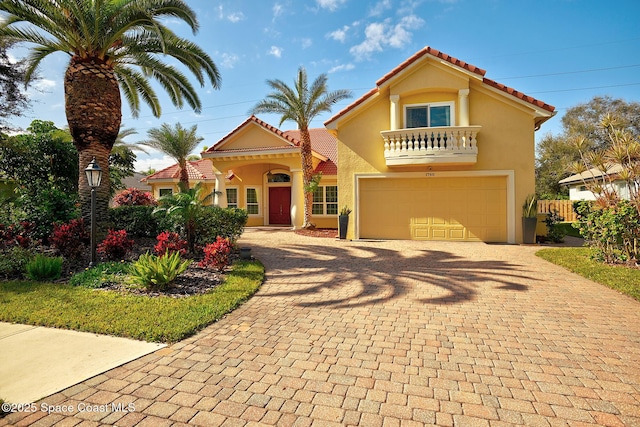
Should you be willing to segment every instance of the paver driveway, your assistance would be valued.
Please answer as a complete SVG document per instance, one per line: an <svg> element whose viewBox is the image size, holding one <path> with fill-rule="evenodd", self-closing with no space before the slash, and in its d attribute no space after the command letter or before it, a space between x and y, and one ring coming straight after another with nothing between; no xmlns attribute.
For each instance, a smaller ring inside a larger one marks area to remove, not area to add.
<svg viewBox="0 0 640 427"><path fill-rule="evenodd" d="M20 419L12 414L2 422L47 425L102 424L162 426L180 422L195 425L360 425L364 426L399 425L552 425L640 425L640 303L534 257L535 247L458 243L390 241L376 242L350 242L297 236L288 230L248 229L241 240L267 267L267 280L256 296L230 315L191 338L44 399L48 405L131 404L135 412L79 412L46 416L39 412Z"/></svg>

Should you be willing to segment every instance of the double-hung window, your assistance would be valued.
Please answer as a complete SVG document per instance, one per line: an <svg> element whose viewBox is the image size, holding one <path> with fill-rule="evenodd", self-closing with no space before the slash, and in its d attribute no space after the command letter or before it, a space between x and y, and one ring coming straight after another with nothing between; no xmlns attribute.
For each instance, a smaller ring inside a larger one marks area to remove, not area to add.
<svg viewBox="0 0 640 427"><path fill-rule="evenodd" d="M420 104L408 105L405 108L405 128L430 127L454 126L453 114L455 110L454 109L454 102L449 102L445 103Z"/></svg>
<svg viewBox="0 0 640 427"><path fill-rule="evenodd" d="M246 187L246 210L249 215L259 215L260 211L259 196L258 188L254 187Z"/></svg>
<svg viewBox="0 0 640 427"><path fill-rule="evenodd" d="M313 197L312 214L317 215L338 215L338 193L337 186L320 186L313 192Z"/></svg>
<svg viewBox="0 0 640 427"><path fill-rule="evenodd" d="M237 208L238 206L238 188L234 187L227 187L226 190L227 202L227 206L231 208Z"/></svg>

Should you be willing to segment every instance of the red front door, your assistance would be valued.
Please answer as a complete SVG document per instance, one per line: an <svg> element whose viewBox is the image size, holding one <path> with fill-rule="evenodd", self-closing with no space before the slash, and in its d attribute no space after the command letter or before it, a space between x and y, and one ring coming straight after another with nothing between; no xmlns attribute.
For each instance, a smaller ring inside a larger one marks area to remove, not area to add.
<svg viewBox="0 0 640 427"><path fill-rule="evenodd" d="M269 187L269 224L274 225L291 225L291 220L290 208L291 202L291 187Z"/></svg>

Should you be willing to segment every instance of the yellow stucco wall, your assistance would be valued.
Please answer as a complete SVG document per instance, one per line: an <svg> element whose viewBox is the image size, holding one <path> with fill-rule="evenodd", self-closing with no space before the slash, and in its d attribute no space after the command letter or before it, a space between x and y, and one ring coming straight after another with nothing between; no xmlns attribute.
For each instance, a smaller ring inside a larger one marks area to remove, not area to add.
<svg viewBox="0 0 640 427"><path fill-rule="evenodd" d="M160 189L171 188L174 194L179 192L178 182L177 180L174 182L147 182L152 188L151 192L156 200L160 198ZM215 189L215 183L211 182L206 182L203 186L202 194L203 198L212 193ZM190 181L190 186L191 188L196 185L199 181ZM209 200L205 202L205 206L213 203Z"/></svg>
<svg viewBox="0 0 640 427"><path fill-rule="evenodd" d="M533 109L523 106L508 94L495 93L474 78L452 68L429 61L426 66L398 76L396 81L382 87L381 91L354 111L339 119L334 123L337 127L339 168L338 172L339 192L339 205L357 209L355 181L355 174L417 172L514 170L515 238L518 243L522 241L521 220L521 206L526 196L535 191L534 174L534 122ZM482 126L478 136L478 151L477 163L472 165L442 165L436 164L395 167L387 168L384 156L384 143L379 131L390 129L390 94L399 95L400 119L399 128L404 128L403 118L404 104L454 101L456 106L456 116L455 125L459 125L458 89L469 89L469 124ZM355 238L355 216L351 213L348 238ZM384 224L385 219L380 217L380 223Z"/></svg>

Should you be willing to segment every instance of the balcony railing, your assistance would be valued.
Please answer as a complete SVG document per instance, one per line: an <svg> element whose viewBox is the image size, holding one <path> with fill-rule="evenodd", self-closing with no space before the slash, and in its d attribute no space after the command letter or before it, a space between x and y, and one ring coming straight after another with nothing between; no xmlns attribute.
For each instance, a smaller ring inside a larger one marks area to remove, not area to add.
<svg viewBox="0 0 640 427"><path fill-rule="evenodd" d="M387 166L393 166L436 163L441 164L473 164L477 162L478 147L476 138L482 126L467 126L465 127L435 127L400 129L381 132L384 142L384 153Z"/></svg>

